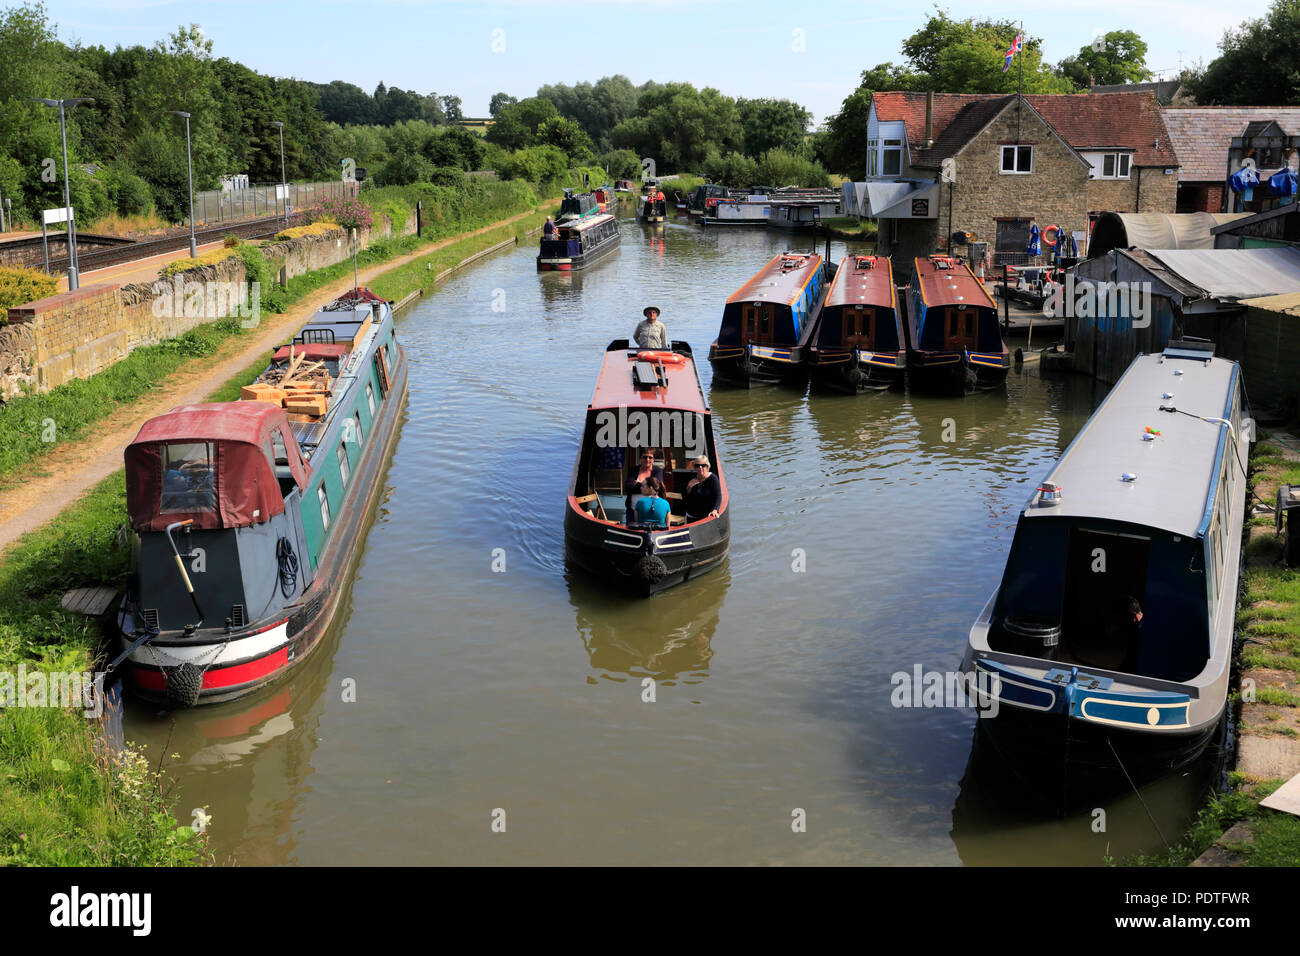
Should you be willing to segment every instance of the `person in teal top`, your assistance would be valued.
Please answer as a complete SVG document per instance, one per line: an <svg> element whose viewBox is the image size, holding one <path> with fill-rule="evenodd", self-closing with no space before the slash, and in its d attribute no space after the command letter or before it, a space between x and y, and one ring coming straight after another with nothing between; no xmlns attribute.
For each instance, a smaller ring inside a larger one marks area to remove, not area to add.
<svg viewBox="0 0 1300 956"><path fill-rule="evenodd" d="M655 484L650 481L643 481L641 487L642 497L635 503L635 511L637 522L644 525L656 525L660 527L667 527L670 509L667 501L658 496Z"/></svg>

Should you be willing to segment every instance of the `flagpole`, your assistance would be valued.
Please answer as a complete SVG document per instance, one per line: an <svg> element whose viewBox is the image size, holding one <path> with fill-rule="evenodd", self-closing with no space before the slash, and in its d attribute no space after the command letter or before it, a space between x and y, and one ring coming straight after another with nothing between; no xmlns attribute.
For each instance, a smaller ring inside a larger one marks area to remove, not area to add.
<svg viewBox="0 0 1300 956"><path fill-rule="evenodd" d="M1016 39L1020 41L1020 48L1016 53L1020 58L1018 62L1017 109L1016 164L1017 169L1019 162L1019 152L1021 144L1021 121L1023 110L1023 48L1024 44L1023 33L1023 21L1021 21ZM1021 182L1018 176L1016 182L1016 218L1020 218L1020 210L1019 206Z"/></svg>

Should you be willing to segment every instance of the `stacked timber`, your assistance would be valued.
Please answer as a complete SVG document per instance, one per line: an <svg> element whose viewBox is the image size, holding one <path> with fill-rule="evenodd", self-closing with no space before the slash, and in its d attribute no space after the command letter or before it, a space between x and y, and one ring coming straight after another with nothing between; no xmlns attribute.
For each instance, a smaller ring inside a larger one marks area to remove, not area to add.
<svg viewBox="0 0 1300 956"><path fill-rule="evenodd" d="M269 402L283 407L291 421L309 421L317 419L326 413L332 391L332 380L324 361L307 362L291 348L288 363L284 366L273 366L262 373L254 383L241 389L241 400Z"/></svg>

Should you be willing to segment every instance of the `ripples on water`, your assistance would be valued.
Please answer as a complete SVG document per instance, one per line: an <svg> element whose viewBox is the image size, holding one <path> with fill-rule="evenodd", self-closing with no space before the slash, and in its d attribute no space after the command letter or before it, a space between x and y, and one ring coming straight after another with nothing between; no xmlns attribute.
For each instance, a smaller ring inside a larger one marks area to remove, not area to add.
<svg viewBox="0 0 1300 956"><path fill-rule="evenodd" d="M1013 372L1005 391L950 400L894 393L853 397L786 389L714 390L706 357L726 297L792 239L760 231L705 230L679 222L656 232L625 219L622 250L588 273L536 275L529 246L476 264L398 318L399 335L411 361L410 400L379 515L361 557L350 602L328 641L292 680L250 701L161 718L132 707L127 735L178 752L183 805L210 805L217 853L241 862L350 863L895 863L1100 862L1102 855L1153 849L1159 841L1134 800L1115 802L1109 836L1091 833L1087 819L1008 819L984 799L993 786L969 768L974 718L966 711L895 709L889 704L893 672L956 668L972 621L999 579L1019 507L1094 407L1092 384ZM732 552L720 570L649 601L630 601L563 567L563 502L604 347L630 334L647 303L659 306L672 337L692 343L708 395L733 509ZM1174 780L1147 794L1168 832L1186 817L1196 787ZM489 832L489 814L507 809L509 839ZM789 829L795 806L808 812L807 833ZM343 701L343 680L355 680L356 702ZM643 701L645 678L655 680L656 701Z"/></svg>

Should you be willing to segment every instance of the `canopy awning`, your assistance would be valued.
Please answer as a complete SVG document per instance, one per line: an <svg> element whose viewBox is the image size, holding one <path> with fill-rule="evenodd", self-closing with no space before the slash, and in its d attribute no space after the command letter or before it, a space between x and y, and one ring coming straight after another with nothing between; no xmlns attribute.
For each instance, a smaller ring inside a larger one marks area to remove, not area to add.
<svg viewBox="0 0 1300 956"><path fill-rule="evenodd" d="M1093 228L1089 243L1088 258L1098 258L1115 249L1137 248L1146 250L1161 249L1214 249L1214 239L1210 229L1248 215L1241 213L1197 213L1106 213L1100 216Z"/></svg>

